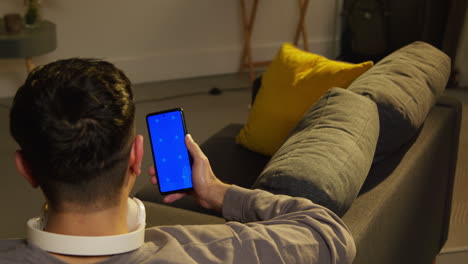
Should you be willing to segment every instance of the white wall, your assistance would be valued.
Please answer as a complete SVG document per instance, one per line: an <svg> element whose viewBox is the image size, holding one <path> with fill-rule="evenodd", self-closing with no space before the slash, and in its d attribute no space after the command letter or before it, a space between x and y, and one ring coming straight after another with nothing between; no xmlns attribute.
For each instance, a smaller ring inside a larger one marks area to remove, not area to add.
<svg viewBox="0 0 468 264"><path fill-rule="evenodd" d="M75 1L43 0L43 12L45 18L56 23L58 32L58 49L46 55L34 58L34 63L43 64L57 59L77 56L103 58L114 62L128 74L134 83L235 72L238 68L243 38L239 0L140 0L136 1L120 0L85 0ZM255 60L271 59L282 42L293 40L299 11L295 0L260 0L252 43ZM336 24L336 6L339 0L311 0L308 9L307 22L310 50L328 56L334 56L333 40ZM23 60L0 60L0 97L12 96L25 77L25 69ZM22 11L21 0L0 1L0 16L11 11Z"/></svg>
<svg viewBox="0 0 468 264"><path fill-rule="evenodd" d="M460 38L455 65L455 66L460 72L459 78L459 82L460 86L467 87L468 87L468 8L465 15L465 20Z"/></svg>

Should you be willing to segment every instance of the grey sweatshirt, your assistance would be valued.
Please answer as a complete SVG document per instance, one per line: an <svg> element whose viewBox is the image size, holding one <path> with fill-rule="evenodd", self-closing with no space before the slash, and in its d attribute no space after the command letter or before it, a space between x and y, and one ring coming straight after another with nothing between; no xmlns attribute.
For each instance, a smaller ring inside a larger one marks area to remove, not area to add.
<svg viewBox="0 0 468 264"><path fill-rule="evenodd" d="M145 234L145 244L137 250L127 253L116 255L100 263L184 263L240 263L244 264L257 263L352 263L356 252L354 241L345 225L333 212L306 199L272 194L259 190L248 190L233 185L226 194L223 206L223 216L231 222L220 225L164 226L148 228ZM0 263L64 263L46 252L28 243L24 240L1 240L0 245Z"/></svg>

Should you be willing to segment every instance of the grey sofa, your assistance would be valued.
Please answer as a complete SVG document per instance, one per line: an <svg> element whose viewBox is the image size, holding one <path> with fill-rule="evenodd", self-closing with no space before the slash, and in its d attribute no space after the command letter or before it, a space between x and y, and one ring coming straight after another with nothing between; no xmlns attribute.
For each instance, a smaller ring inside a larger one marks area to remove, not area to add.
<svg viewBox="0 0 468 264"><path fill-rule="evenodd" d="M209 159L216 175L223 181L248 188L262 188L273 192L306 197L333 210L340 215L351 231L357 245L357 255L354 263L431 263L447 239L451 202L460 127L461 105L458 101L441 95L446 85L450 69L450 59L444 54L428 44L416 42L390 55L352 83L347 90L335 88L330 91L308 111L285 143L273 157L264 156L250 151L236 144L235 138L243 124L231 124L222 129L201 145ZM184 224L208 224L225 222L220 216L197 205L191 197L177 202L170 207L162 205L162 198L153 186L148 185L138 192L136 196L145 201L148 213L147 225ZM328 150L332 153L327 160L320 160L313 149ZM331 139L323 139L323 134L332 135ZM331 120L329 124L323 126L323 121ZM290 156L302 156L295 160ZM334 140L331 145L322 145ZM322 122L315 122L319 117Z"/></svg>

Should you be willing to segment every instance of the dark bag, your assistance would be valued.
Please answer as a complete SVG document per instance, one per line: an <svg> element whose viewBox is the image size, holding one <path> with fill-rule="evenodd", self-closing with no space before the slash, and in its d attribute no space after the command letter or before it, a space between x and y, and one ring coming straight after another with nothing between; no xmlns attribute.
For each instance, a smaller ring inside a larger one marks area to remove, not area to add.
<svg viewBox="0 0 468 264"><path fill-rule="evenodd" d="M355 62L359 62L365 60L372 60L377 61L387 55L389 49L388 18L388 14L383 0L354 0L344 6L344 29L342 39L342 55L343 59Z"/></svg>

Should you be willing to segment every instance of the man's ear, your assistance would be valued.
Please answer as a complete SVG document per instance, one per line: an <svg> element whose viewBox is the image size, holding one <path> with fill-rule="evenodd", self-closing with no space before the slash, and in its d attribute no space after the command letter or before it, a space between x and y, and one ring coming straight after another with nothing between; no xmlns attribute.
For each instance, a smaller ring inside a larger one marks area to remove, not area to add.
<svg viewBox="0 0 468 264"><path fill-rule="evenodd" d="M15 159L16 167L18 171L29 183L33 188L37 188L39 186L38 185L35 179L33 178L29 165L23 156L21 150L17 150L15 153Z"/></svg>
<svg viewBox="0 0 468 264"><path fill-rule="evenodd" d="M141 167L143 156L144 151L143 150L143 136L141 135L137 135L134 140L132 144L132 147L130 153L129 165L130 171L137 175L141 174Z"/></svg>

